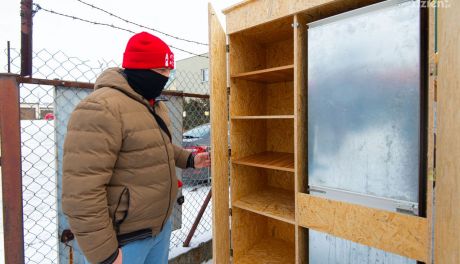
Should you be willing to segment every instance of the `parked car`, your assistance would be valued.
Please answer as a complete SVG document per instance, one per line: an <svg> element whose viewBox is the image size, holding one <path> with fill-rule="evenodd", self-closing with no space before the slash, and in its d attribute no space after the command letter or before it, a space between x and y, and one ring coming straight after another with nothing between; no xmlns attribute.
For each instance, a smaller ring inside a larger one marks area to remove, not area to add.
<svg viewBox="0 0 460 264"><path fill-rule="evenodd" d="M191 129L187 131L183 134L183 138L182 145L184 148L196 153L206 152L210 150L210 123L207 123ZM194 186L206 184L210 184L211 176L210 168L203 168L201 169L189 169L183 170L182 179L184 186Z"/></svg>
<svg viewBox="0 0 460 264"><path fill-rule="evenodd" d="M187 131L183 135L182 146L187 149L195 153L207 152L211 151L210 141L211 137L211 127L210 122L202 125L198 126ZM182 179L185 186L195 186L205 184L210 184L211 180L211 168L205 168L201 169L189 169L183 170ZM230 135L228 130L228 148L230 148Z"/></svg>

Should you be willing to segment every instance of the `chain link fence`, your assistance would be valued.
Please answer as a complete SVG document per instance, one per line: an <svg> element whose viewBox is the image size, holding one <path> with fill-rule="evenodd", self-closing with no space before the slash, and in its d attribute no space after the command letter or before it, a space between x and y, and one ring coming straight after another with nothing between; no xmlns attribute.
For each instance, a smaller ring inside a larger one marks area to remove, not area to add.
<svg viewBox="0 0 460 264"><path fill-rule="evenodd" d="M68 119L75 106L92 91L91 89L58 87L49 85L22 83L20 87L21 141L23 184L23 206L25 251L26 263L58 263L58 259L68 258L73 255L74 263L79 263L75 253L71 254L70 248L60 242L60 224L65 223L65 219L60 208L60 192L62 164L62 150ZM178 69L173 72L165 90L197 94L201 96L189 97L173 95L166 96L173 127L174 142L194 152L207 151L210 145L209 100L209 87L202 69L190 69L182 71ZM184 184L181 191L185 198L185 204L177 207L174 214L174 230L172 234L170 246L170 256L174 256L185 250L182 246L210 189L210 169L197 169L177 170ZM104 69L117 66L116 61L90 61L68 56L61 51L53 52L44 49L33 53L33 77L50 80L61 80L94 83L97 77ZM212 234L211 203L209 203L192 239L192 245L211 239ZM20 73L20 55L18 50L11 49L10 67L12 73ZM6 64L2 71L6 72L8 68Z"/></svg>

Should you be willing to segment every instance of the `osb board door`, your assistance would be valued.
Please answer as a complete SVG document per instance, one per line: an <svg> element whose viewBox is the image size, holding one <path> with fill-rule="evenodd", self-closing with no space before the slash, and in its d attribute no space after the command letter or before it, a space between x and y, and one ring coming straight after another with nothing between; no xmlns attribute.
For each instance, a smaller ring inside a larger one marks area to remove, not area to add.
<svg viewBox="0 0 460 264"><path fill-rule="evenodd" d="M388 1L311 23L308 29L308 181L310 196L302 195L298 200L301 205L299 216L300 225L309 227L309 263L345 263L362 264L375 262L408 264L427 260L427 218L418 217L419 181L423 173L420 169L423 151L421 126L423 110L421 105L424 88L421 84L421 11L412 1Z"/></svg>
<svg viewBox="0 0 460 264"><path fill-rule="evenodd" d="M211 158L213 218L213 257L214 263L224 264L230 262L230 241L229 218L229 201L228 134L228 110L227 87L226 50L226 35L221 25L211 4L209 4L208 11L209 26L210 66L211 94Z"/></svg>
<svg viewBox="0 0 460 264"><path fill-rule="evenodd" d="M460 167L460 111L459 107L460 97L460 27L458 15L460 11L460 3L456 1L448 1L446 5L440 5L438 11L438 52L439 56L437 96L438 101L437 124L438 129L437 134L436 176L435 225L435 263L449 264L460 263Z"/></svg>

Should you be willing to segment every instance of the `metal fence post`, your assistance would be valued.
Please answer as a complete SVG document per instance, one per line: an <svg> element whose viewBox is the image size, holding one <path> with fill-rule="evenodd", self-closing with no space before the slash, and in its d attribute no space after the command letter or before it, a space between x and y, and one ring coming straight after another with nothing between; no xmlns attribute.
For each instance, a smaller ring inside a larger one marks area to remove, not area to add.
<svg viewBox="0 0 460 264"><path fill-rule="evenodd" d="M22 0L21 3L21 76L32 76L32 69L33 51L32 47L33 37L32 39L33 12L32 8L33 2L32 0Z"/></svg>
<svg viewBox="0 0 460 264"><path fill-rule="evenodd" d="M7 74L0 74L0 122L1 148L1 168L2 182L3 204L3 221L4 235L5 263L24 263L24 250L23 217L22 187L21 164L20 118L19 103L19 90L15 75Z"/></svg>

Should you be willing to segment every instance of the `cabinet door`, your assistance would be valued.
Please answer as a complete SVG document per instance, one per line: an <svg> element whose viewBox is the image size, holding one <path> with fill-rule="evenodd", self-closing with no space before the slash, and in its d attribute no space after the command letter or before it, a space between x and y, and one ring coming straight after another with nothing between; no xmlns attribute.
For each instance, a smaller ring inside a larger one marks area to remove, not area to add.
<svg viewBox="0 0 460 264"><path fill-rule="evenodd" d="M419 196L419 185L426 185L421 180L421 152L423 139L421 129L423 88L420 82L421 59L420 10L418 2L401 0L384 2L310 24L308 35L308 79L308 140L309 144L308 161L309 188L311 195L347 203L339 206L339 210L351 204L360 206L364 210L373 208L369 212L393 212L395 217L410 215L408 223L424 223L424 219L417 218L419 201L425 198ZM376 259L383 263L412 263L426 258L426 252L411 249L426 246L425 229L422 236L408 236L414 224L404 226L401 219L396 222L401 225L389 240L396 245L401 239L406 246L412 243L411 247L394 249L357 237L341 237L342 232L325 232L313 229L309 234L310 263L373 263ZM376 215L355 217L361 221L369 221ZM376 225L369 225L369 232L376 235ZM387 235L392 227L384 226L381 233ZM350 209L346 214L349 220L354 213ZM344 228L348 233L350 224Z"/></svg>
<svg viewBox="0 0 460 264"><path fill-rule="evenodd" d="M460 209L459 205L460 197L460 141L459 137L460 129L460 108L458 107L460 99L460 79L459 75L460 69L460 25L458 19L458 15L460 11L460 1L450 1L445 5L439 5L438 14L438 44L439 64L438 69L437 122L436 169L435 233L434 238L435 263L460 263Z"/></svg>
<svg viewBox="0 0 460 264"><path fill-rule="evenodd" d="M211 165L212 181L213 237L213 255L214 263L224 264L230 262L230 241L229 218L229 202L228 135L228 109L227 86L226 49L226 35L221 25L211 4L209 4L208 18L209 20L209 39L210 75L211 117Z"/></svg>

